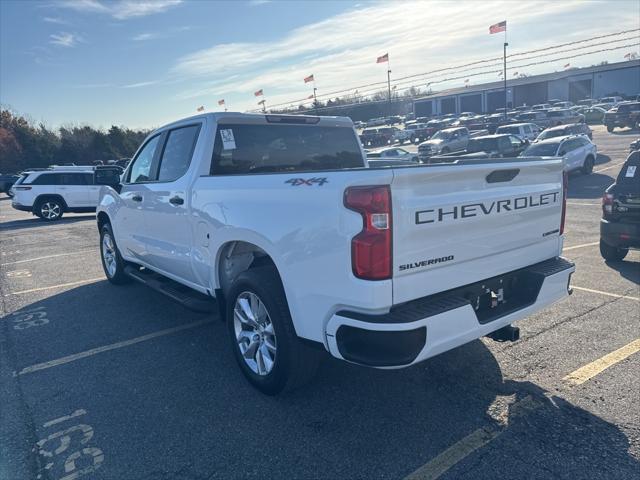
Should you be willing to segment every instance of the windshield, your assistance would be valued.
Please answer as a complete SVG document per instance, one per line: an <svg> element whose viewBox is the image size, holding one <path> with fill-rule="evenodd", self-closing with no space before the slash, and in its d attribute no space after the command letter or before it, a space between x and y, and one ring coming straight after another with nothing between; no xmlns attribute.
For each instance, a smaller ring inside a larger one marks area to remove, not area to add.
<svg viewBox="0 0 640 480"><path fill-rule="evenodd" d="M299 125L274 125L224 124L219 126L216 136L211 171L211 175L326 170L364 167L364 160L356 137L350 127L331 127Z"/></svg>
<svg viewBox="0 0 640 480"><path fill-rule="evenodd" d="M541 133L538 137L538 140L542 140L550 138L558 137L566 135L565 130L563 129L558 129L556 130L546 130Z"/></svg>
<svg viewBox="0 0 640 480"><path fill-rule="evenodd" d="M555 156L558 148L559 143L548 143L544 144L535 144L530 146L523 152L523 156Z"/></svg>
<svg viewBox="0 0 640 480"><path fill-rule="evenodd" d="M450 132L440 131L433 135L431 139L440 140L448 140L451 136Z"/></svg>
<svg viewBox="0 0 640 480"><path fill-rule="evenodd" d="M502 126L497 129L497 132L500 133L519 134L520 132L519 127L509 126Z"/></svg>
<svg viewBox="0 0 640 480"><path fill-rule="evenodd" d="M482 138L470 139L468 143L467 150L469 153L498 151L498 140L497 136L492 138Z"/></svg>

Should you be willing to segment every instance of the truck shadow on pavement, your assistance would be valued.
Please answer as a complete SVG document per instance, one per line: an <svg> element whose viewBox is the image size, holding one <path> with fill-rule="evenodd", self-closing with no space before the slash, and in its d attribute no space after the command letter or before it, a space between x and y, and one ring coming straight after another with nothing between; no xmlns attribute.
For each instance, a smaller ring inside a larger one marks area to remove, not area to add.
<svg viewBox="0 0 640 480"><path fill-rule="evenodd" d="M5 329L12 337L16 372L29 365L210 318L209 323L19 377L24 400L38 418L36 423L82 406L88 411L101 448L110 457L103 469L108 478L140 478L152 474L153 478L194 477L238 478L252 475L262 478L402 478L436 458L435 468L450 467L441 478L631 478L639 472L640 463L629 454L630 442L619 427L530 382L504 379L499 363L483 341L476 341L404 370L373 370L326 358L317 377L308 386L284 396L270 397L258 393L244 380L232 356L225 325L214 316L191 312L139 284L119 288L102 281L73 289L23 306L22 310L44 307L52 321L24 336L17 330ZM480 438L490 438L457 464L446 464L457 455L438 456L449 449L467 449L478 431Z"/></svg>
<svg viewBox="0 0 640 480"><path fill-rule="evenodd" d="M593 173L589 175L584 175L572 174L569 179L569 190L568 198L573 199L600 199L607 187L614 183L616 179L604 173Z"/></svg>
<svg viewBox="0 0 640 480"><path fill-rule="evenodd" d="M18 230L30 228L40 227L69 225L87 220L95 220L95 214L91 214L89 215L79 215L68 217L63 217L62 219L52 222L47 222L36 217L9 221L0 223L0 231L5 230Z"/></svg>

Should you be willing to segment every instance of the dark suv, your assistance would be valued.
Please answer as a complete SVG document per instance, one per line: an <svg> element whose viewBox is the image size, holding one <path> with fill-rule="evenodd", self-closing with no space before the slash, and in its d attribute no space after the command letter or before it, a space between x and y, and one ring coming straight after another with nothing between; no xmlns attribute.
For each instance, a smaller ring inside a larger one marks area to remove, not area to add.
<svg viewBox="0 0 640 480"><path fill-rule="evenodd" d="M603 122L606 126L608 132L613 132L615 127L621 127L638 128L640 125L640 102L622 102L605 113Z"/></svg>
<svg viewBox="0 0 640 480"><path fill-rule="evenodd" d="M603 258L609 261L620 261L626 256L630 248L640 248L640 151L635 151L630 154L622 168L614 184L605 191L602 201L603 214L600 225L600 251Z"/></svg>

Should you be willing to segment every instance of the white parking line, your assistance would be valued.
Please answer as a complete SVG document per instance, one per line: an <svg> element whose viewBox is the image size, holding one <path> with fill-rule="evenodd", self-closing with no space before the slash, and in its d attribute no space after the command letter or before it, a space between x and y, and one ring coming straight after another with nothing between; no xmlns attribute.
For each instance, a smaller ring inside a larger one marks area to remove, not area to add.
<svg viewBox="0 0 640 480"><path fill-rule="evenodd" d="M95 252L95 250L83 250L74 252L58 254L51 255L16 261L3 263L0 266L12 265L30 262L60 257L66 256L75 255L86 253Z"/></svg>
<svg viewBox="0 0 640 480"><path fill-rule="evenodd" d="M589 243L572 246L563 248L563 251L567 251L580 248L592 246L599 245L599 242L591 242L593 243Z"/></svg>
<svg viewBox="0 0 640 480"><path fill-rule="evenodd" d="M61 288L83 284L90 283L102 280L105 280L105 277L99 277L90 279L62 284L45 287L36 288L32 289L7 293L4 297L15 295L19 295L23 294L30 293L47 290Z"/></svg>
<svg viewBox="0 0 640 480"><path fill-rule="evenodd" d="M601 206L601 203L585 203L571 202L567 202L567 205L582 206Z"/></svg>
<svg viewBox="0 0 640 480"><path fill-rule="evenodd" d="M95 348L42 363L36 364L22 369L13 375L22 375L46 369L78 360L101 353L125 347L163 336L181 331L198 327L207 324L212 323L212 320L203 320L163 330L131 339Z"/></svg>
<svg viewBox="0 0 640 480"><path fill-rule="evenodd" d="M599 173L613 168L622 166L624 163L623 161L622 163L611 165L602 169L594 170L595 173Z"/></svg>
<svg viewBox="0 0 640 480"><path fill-rule="evenodd" d="M616 294L587 288L571 285L571 288L582 291L599 294L616 298L620 298L638 301L640 301L640 297L636 297L632 296Z"/></svg>

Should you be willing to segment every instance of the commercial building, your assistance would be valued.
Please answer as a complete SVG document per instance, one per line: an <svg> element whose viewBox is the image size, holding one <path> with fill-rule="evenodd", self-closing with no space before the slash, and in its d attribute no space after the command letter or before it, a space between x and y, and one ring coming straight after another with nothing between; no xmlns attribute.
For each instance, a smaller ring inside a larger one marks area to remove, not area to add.
<svg viewBox="0 0 640 480"><path fill-rule="evenodd" d="M612 95L630 96L640 94L640 59L622 62L575 69L521 78L507 79L507 104L509 108L524 105L532 105L544 103L551 99L576 102L586 98L599 98ZM490 113L504 107L505 99L503 81L489 83L440 91L414 101L414 112L417 117L462 112Z"/></svg>

